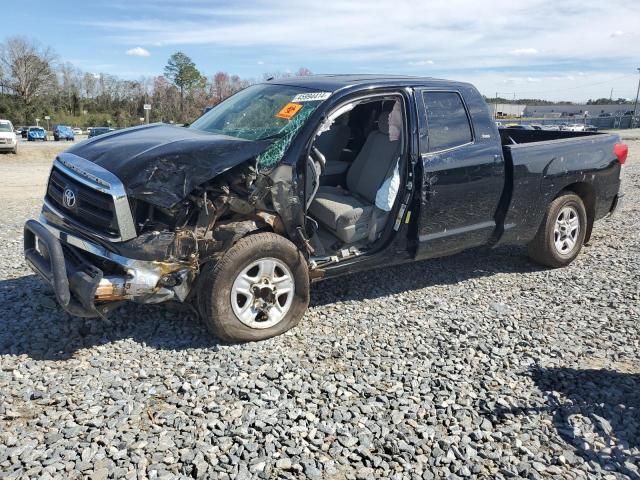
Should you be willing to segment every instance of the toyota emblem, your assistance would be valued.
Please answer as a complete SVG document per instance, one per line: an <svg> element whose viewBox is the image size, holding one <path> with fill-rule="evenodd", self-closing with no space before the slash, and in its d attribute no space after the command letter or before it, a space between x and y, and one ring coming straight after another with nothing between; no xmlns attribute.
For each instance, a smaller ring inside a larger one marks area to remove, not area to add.
<svg viewBox="0 0 640 480"><path fill-rule="evenodd" d="M68 208L72 208L75 206L76 202L76 195L74 191L69 188L66 188L63 193L63 202L64 206Z"/></svg>

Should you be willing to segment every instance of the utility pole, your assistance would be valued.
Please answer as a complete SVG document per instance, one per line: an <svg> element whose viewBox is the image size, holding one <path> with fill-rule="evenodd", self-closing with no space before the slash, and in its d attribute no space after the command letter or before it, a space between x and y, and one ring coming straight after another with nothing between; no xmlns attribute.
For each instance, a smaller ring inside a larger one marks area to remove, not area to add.
<svg viewBox="0 0 640 480"><path fill-rule="evenodd" d="M640 76L638 82L638 87L634 106L633 115L631 123L631 127L633 128L637 113L638 103L639 98L640 94ZM639 75L640 73L640 68L637 68Z"/></svg>
<svg viewBox="0 0 640 480"><path fill-rule="evenodd" d="M610 102L612 102L613 94L613 88L611 88L610 97Z"/></svg>
<svg viewBox="0 0 640 480"><path fill-rule="evenodd" d="M498 93L497 91L495 96L494 111L494 119L497 119L498 100Z"/></svg>

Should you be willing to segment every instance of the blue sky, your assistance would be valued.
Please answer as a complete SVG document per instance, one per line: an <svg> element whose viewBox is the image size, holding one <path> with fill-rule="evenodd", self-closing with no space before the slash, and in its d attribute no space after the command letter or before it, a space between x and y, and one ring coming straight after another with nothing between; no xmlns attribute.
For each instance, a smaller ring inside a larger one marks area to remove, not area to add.
<svg viewBox="0 0 640 480"><path fill-rule="evenodd" d="M615 97L634 97L640 63L640 0L527 0L523 2L502 2L495 0L410 1L406 0L325 0L316 3L286 0L218 1L186 0L32 1L17 8L4 8L1 36L26 35L54 48L61 61L67 61L88 72L103 72L134 79L161 74L170 54L180 49L192 57L201 71L209 76L220 70L260 79L265 72L294 71L302 65L317 73L386 73L425 75L471 81L486 95L494 95L559 99L582 100L592 97L608 97L613 87Z"/></svg>

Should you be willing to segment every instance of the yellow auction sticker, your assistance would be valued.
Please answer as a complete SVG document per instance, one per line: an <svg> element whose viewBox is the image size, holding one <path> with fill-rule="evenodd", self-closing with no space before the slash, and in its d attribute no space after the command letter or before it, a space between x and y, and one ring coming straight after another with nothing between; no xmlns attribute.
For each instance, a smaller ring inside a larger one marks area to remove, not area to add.
<svg viewBox="0 0 640 480"><path fill-rule="evenodd" d="M276 117L281 118L288 120L292 118L303 108L302 104L290 102L283 107L276 115Z"/></svg>

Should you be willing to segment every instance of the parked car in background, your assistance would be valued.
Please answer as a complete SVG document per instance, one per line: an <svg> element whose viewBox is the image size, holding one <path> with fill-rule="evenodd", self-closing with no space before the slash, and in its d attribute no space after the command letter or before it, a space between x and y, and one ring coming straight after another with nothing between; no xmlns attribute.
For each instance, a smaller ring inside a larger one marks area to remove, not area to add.
<svg viewBox="0 0 640 480"><path fill-rule="evenodd" d="M596 125L587 124L585 127L585 131L592 132L596 132L598 131L598 127L594 126Z"/></svg>
<svg viewBox="0 0 640 480"><path fill-rule="evenodd" d="M5 152L9 151L13 153L17 153L17 138L12 123L8 120L0 120L0 151Z"/></svg>
<svg viewBox="0 0 640 480"><path fill-rule="evenodd" d="M582 132L585 131L586 126L583 124L574 123L567 126L566 129L568 131L578 132Z"/></svg>
<svg viewBox="0 0 640 480"><path fill-rule="evenodd" d="M543 130L543 129L542 125L538 124L530 124L530 127L535 130Z"/></svg>
<svg viewBox="0 0 640 480"><path fill-rule="evenodd" d="M543 125L542 128L543 130L550 131L561 131L560 126L556 125Z"/></svg>
<svg viewBox="0 0 640 480"><path fill-rule="evenodd" d="M114 131L114 129L113 128L105 127L91 127L93 128L89 128L89 138L90 138Z"/></svg>
<svg viewBox="0 0 640 480"><path fill-rule="evenodd" d="M75 128L72 129L74 135L82 135L83 133L82 129L77 127Z"/></svg>
<svg viewBox="0 0 640 480"><path fill-rule="evenodd" d="M44 128L40 127L32 127L34 126L28 128L27 135L27 140L30 141L34 141L38 140L47 141L47 133Z"/></svg>
<svg viewBox="0 0 640 480"><path fill-rule="evenodd" d="M67 141L74 141L75 138L73 130L70 127L62 125L55 125L53 131L54 141L66 140Z"/></svg>
<svg viewBox="0 0 640 480"><path fill-rule="evenodd" d="M529 125L515 124L510 124L505 127L511 129L530 130L534 130L534 128Z"/></svg>

